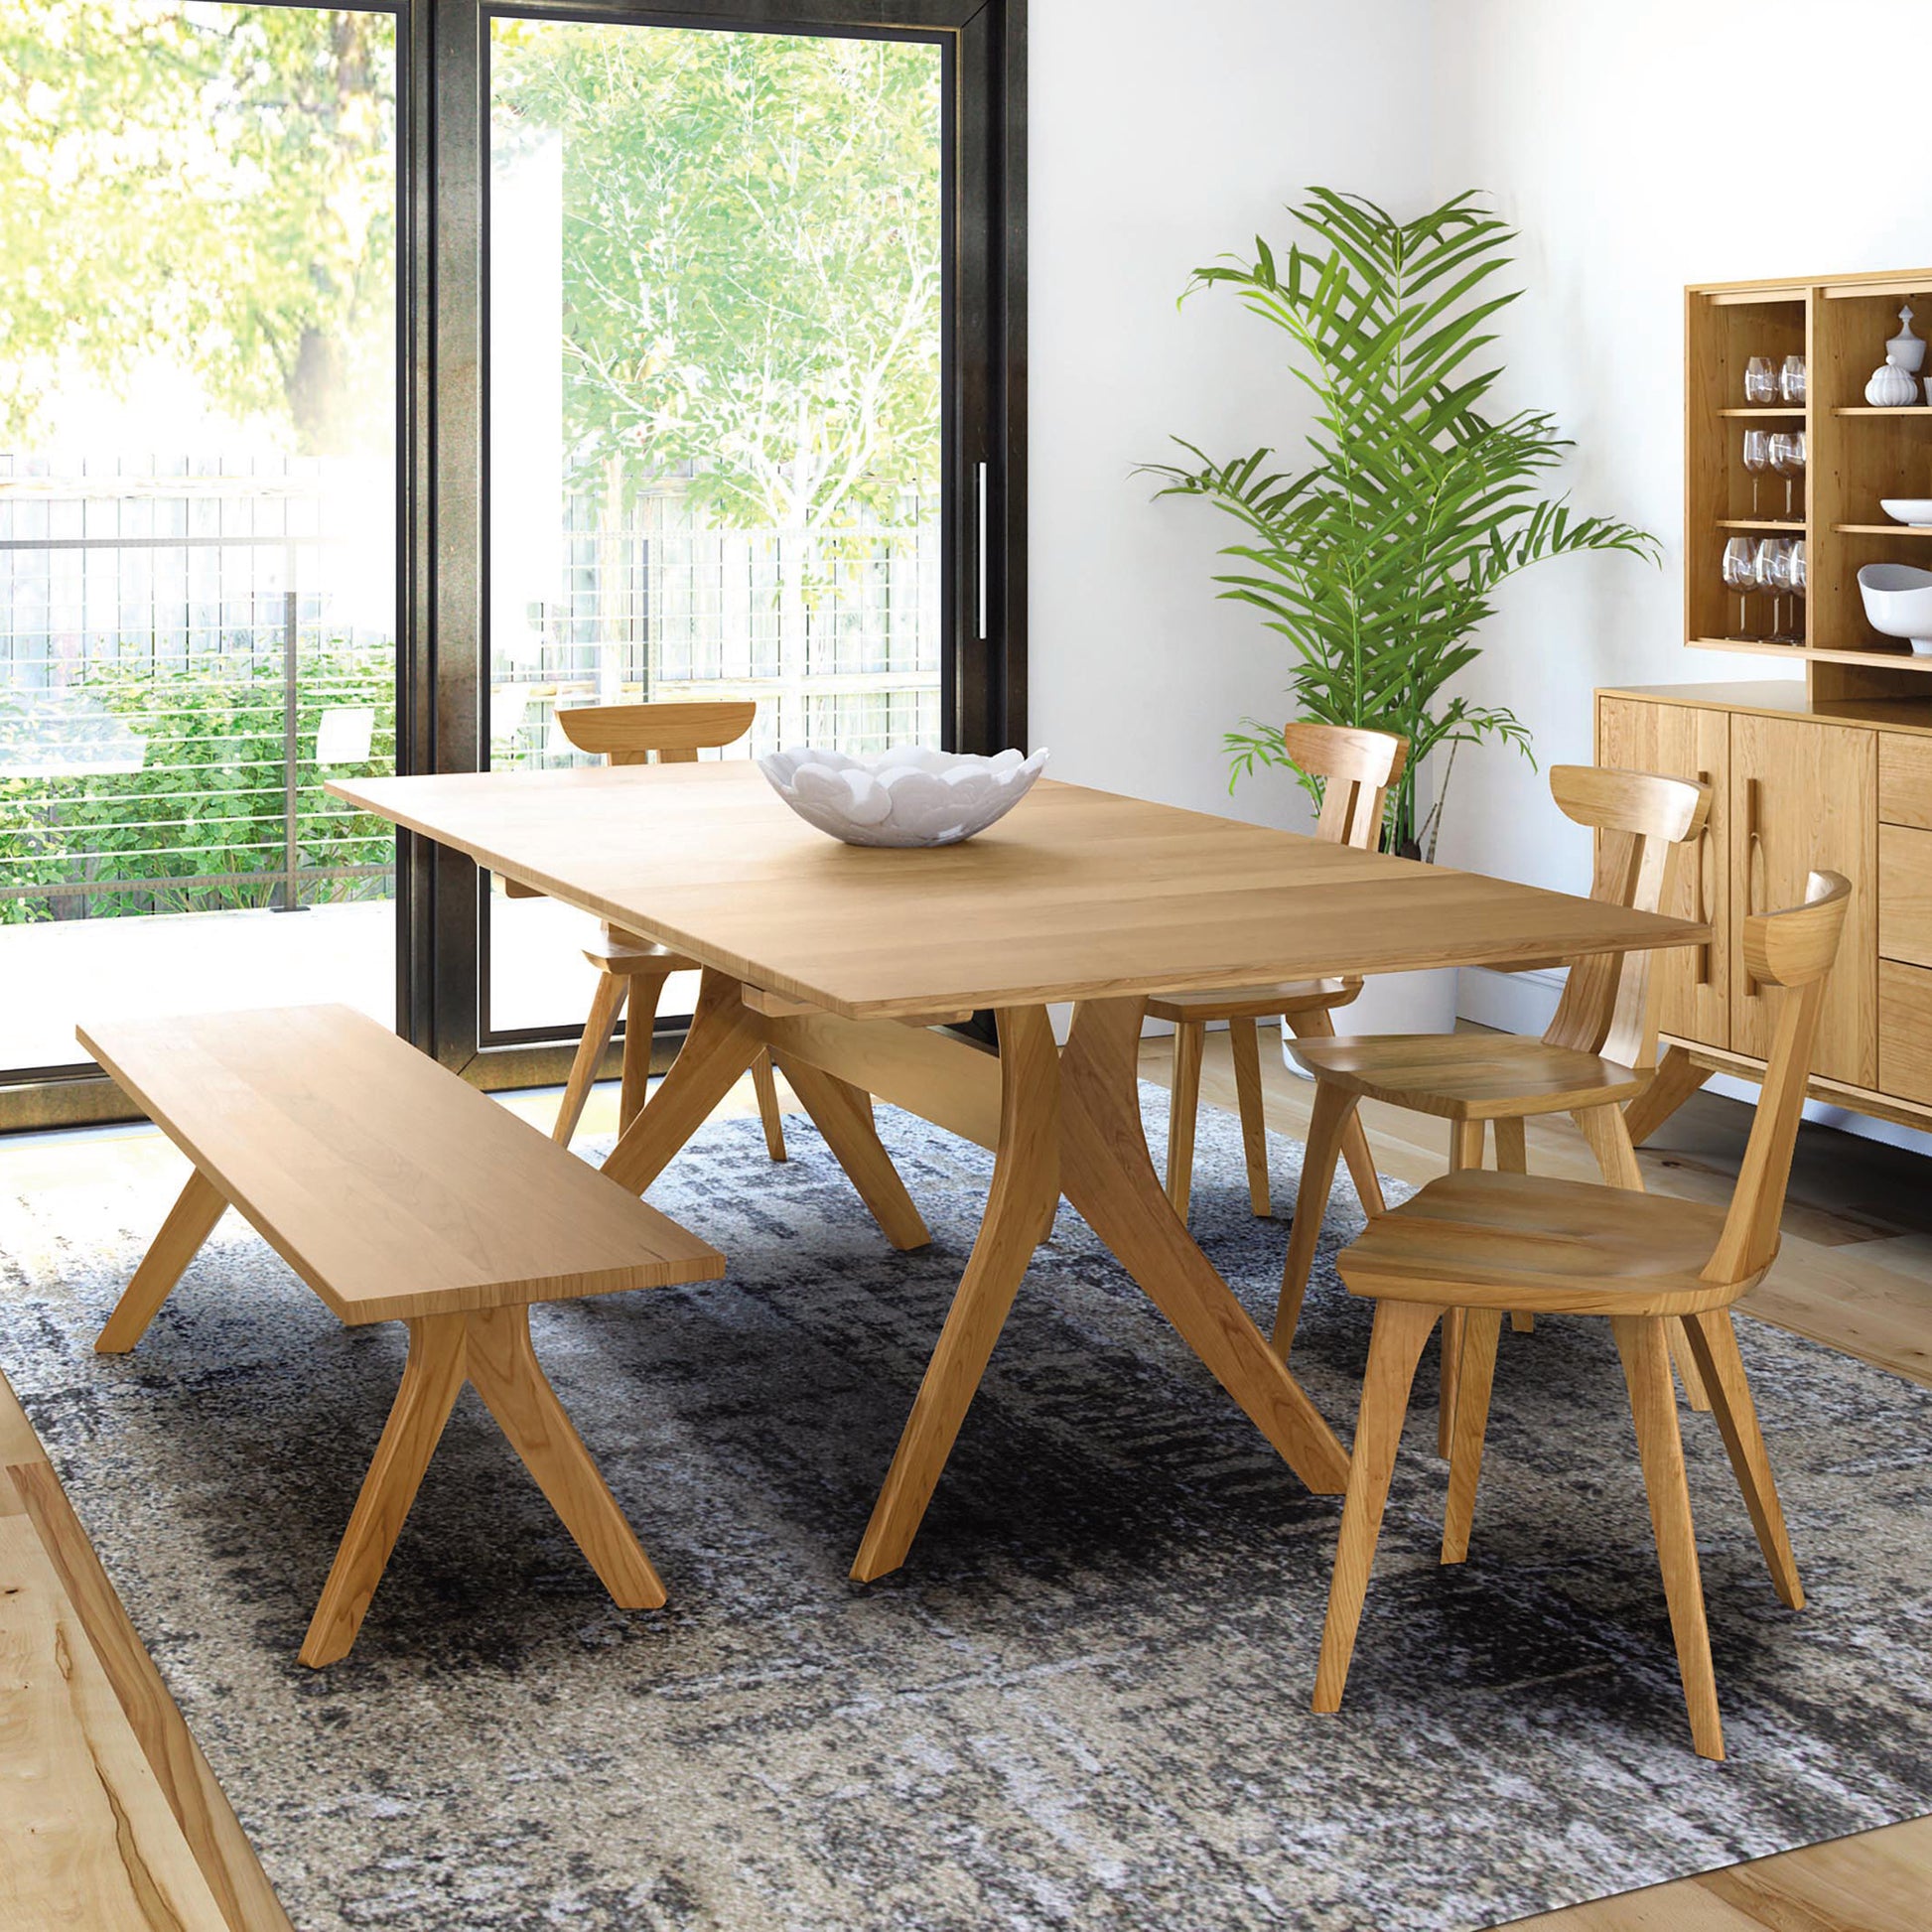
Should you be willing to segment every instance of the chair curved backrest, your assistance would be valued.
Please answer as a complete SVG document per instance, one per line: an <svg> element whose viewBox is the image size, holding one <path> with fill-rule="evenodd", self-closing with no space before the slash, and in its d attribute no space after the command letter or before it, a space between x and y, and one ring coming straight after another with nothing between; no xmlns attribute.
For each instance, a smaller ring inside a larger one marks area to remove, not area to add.
<svg viewBox="0 0 1932 1932"><path fill-rule="evenodd" d="M1371 851L1378 849L1388 792L1399 780L1408 757L1408 741L1398 735L1295 720L1283 728L1286 755L1300 770L1324 779L1322 803L1315 836L1325 841Z"/></svg>
<svg viewBox="0 0 1932 1932"><path fill-rule="evenodd" d="M1812 1051L1828 977L1836 957L1852 892L1850 881L1836 872L1812 872L1803 905L1745 918L1741 944L1746 970L1756 981L1783 989L1757 1109L1721 1239L1701 1278L1712 1283L1748 1286L1763 1273L1777 1253L1782 1208L1808 1081Z"/></svg>
<svg viewBox="0 0 1932 1932"><path fill-rule="evenodd" d="M647 763L654 753L658 762L694 762L700 750L719 748L736 742L750 730L757 712L756 700L735 701L670 701L624 705L591 706L557 710L555 717L561 733L576 750L605 757L614 766Z"/></svg>
<svg viewBox="0 0 1932 1932"><path fill-rule="evenodd" d="M1651 912L1660 910L1671 895L1683 854L1702 834L1711 806L1711 788L1701 783L1649 773L1591 766L1558 765L1549 774L1554 800L1567 817L1598 833L1591 897ZM1604 1056L1623 1065L1646 1066L1655 1056L1657 992L1650 951L1587 955L1571 962L1564 994L1544 1039L1551 1044Z"/></svg>

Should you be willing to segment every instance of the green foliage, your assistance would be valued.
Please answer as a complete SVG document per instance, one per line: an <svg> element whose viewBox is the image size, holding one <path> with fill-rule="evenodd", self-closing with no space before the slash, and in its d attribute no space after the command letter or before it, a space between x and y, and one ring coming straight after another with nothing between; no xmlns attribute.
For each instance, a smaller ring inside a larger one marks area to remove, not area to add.
<svg viewBox="0 0 1932 1932"><path fill-rule="evenodd" d="M1657 539L1619 520L1574 515L1564 499L1541 496L1542 480L1569 449L1548 412L1525 409L1492 419L1482 407L1503 369L1475 361L1497 340L1490 323L1519 293L1494 287L1515 234L1468 192L1405 224L1363 198L1318 188L1292 213L1325 245L1317 251L1294 246L1282 262L1259 236L1252 263L1231 257L1196 271L1187 291L1231 285L1250 311L1284 331L1301 353L1290 369L1314 398L1310 467L1294 475L1269 469L1270 449L1220 463L1178 437L1192 464L1143 466L1168 482L1159 493L1204 497L1243 525L1219 595L1255 606L1293 648L1290 689L1307 718L1397 733L1411 740L1409 770L1391 803L1388 836L1396 850L1433 849L1457 748L1491 738L1530 754L1529 731L1511 712L1445 691L1481 653L1473 638L1502 581L1545 559L1584 550L1620 550L1658 561ZM1250 719L1227 736L1231 785L1259 763L1287 764L1280 727ZM1449 753L1428 823L1417 824L1416 776L1425 758L1442 747Z"/></svg>
<svg viewBox="0 0 1932 1932"><path fill-rule="evenodd" d="M146 743L141 770L69 776L0 778L0 875L12 886L138 880L143 890L89 896L78 906L89 916L266 906L279 900L277 879L287 863L284 675L280 660L234 657L215 670L161 669L112 661L90 668L80 688ZM394 828L322 792L324 778L373 775L394 769L394 650L326 649L304 653L296 726L296 861L303 868L393 865ZM333 705L371 705L377 714L369 760L323 770L315 759L322 711ZM362 879L304 881L302 902L319 903L387 890L383 881ZM49 900L0 898L0 924L51 916ZM246 883L198 885L202 877L256 874Z"/></svg>
<svg viewBox="0 0 1932 1932"><path fill-rule="evenodd" d="M321 8L197 4L174 0L0 0L0 260L7 262L8 298L0 307L0 430L26 437L70 368L122 387L151 355L186 366L229 413L288 422L304 455L352 452L371 426L387 439L394 349L394 20L379 14Z"/></svg>
<svg viewBox="0 0 1932 1932"><path fill-rule="evenodd" d="M650 479L689 465L691 498L725 525L838 530L864 508L890 518L908 489L934 489L938 467L941 261L939 54L924 43L498 20L491 37L498 164L560 139L564 191L565 431L574 483L629 495Z"/></svg>

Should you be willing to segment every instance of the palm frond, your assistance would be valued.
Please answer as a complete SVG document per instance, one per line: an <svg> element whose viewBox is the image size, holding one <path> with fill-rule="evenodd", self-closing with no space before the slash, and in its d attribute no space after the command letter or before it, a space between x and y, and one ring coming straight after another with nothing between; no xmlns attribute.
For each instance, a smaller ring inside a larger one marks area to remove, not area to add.
<svg viewBox="0 0 1932 1932"><path fill-rule="evenodd" d="M1303 716L1402 733L1413 745L1407 775L1391 807L1390 837L1396 845L1435 844L1449 773L1425 822L1417 819L1416 775L1431 752L1485 742L1510 745L1534 761L1528 728L1511 712L1447 689L1480 659L1475 633L1492 613L1496 587L1525 568L1580 551L1617 551L1660 562L1657 538L1616 518L1581 514L1541 485L1571 448L1547 411L1485 412L1502 367L1489 361L1497 319L1522 293L1500 285L1516 234L1473 190L1405 223L1363 196L1315 186L1289 211L1311 238L1279 251L1256 235L1252 255L1229 255L1194 271L1180 299L1222 288L1291 340L1290 369L1313 405L1299 469L1264 447L1223 461L1176 437L1184 462L1139 466L1163 494L1203 498L1241 526L1214 580L1218 597L1245 604L1290 646L1288 687ZM1247 719L1226 737L1231 786L1260 767L1288 763L1280 725Z"/></svg>

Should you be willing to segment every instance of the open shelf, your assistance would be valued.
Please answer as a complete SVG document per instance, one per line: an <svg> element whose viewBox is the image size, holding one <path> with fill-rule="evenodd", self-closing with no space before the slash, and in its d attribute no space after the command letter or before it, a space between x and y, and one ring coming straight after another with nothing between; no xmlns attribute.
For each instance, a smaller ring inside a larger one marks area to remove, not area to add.
<svg viewBox="0 0 1932 1932"><path fill-rule="evenodd" d="M1689 647L1767 656L1802 657L1807 654L1807 647L1800 644L1775 643L1767 639L1743 639L1727 637L1696 637L1687 640Z"/></svg>
<svg viewBox="0 0 1932 1932"><path fill-rule="evenodd" d="M1932 525L1916 525L1887 522L1883 523L1839 523L1832 526L1838 534L1887 536L1932 537Z"/></svg>
<svg viewBox="0 0 1932 1932"><path fill-rule="evenodd" d="M1805 405L1787 406L1743 406L1723 408L1718 413L1725 418L1778 418L1802 420L1806 413Z"/></svg>
<svg viewBox="0 0 1932 1932"><path fill-rule="evenodd" d="M1879 646L1840 648L1807 644L1780 644L1767 639L1742 639L1727 637L1695 637L1687 639L1687 647L1767 657L1932 674L1932 657L1915 657L1901 640L1896 652Z"/></svg>
<svg viewBox="0 0 1932 1932"><path fill-rule="evenodd" d="M1842 418L1859 417L1911 417L1932 418L1932 404L1914 404L1912 405L1880 406L1863 405L1835 407L1832 411L1833 416Z"/></svg>
<svg viewBox="0 0 1932 1932"><path fill-rule="evenodd" d="M1805 534L1807 526L1803 519L1786 519L1736 517L1719 519L1717 527L1729 530L1758 530L1787 533L1801 536Z"/></svg>

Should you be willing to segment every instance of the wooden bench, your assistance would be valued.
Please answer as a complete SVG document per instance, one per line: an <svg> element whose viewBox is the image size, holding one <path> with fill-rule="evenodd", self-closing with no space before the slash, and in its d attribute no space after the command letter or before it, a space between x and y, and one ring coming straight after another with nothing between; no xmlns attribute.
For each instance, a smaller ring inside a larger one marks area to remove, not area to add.
<svg viewBox="0 0 1932 1932"><path fill-rule="evenodd" d="M98 1932L292 1932L247 1839L120 1603L7 1382L0 1376L0 1784L5 1810L0 1824L0 1927L83 1927Z"/></svg>
<svg viewBox="0 0 1932 1932"><path fill-rule="evenodd" d="M348 1652L454 1403L466 1381L473 1383L615 1600L625 1608L661 1605L665 1590L535 1359L529 1328L529 1304L721 1277L723 1256L366 1017L332 1006L112 1022L76 1031L83 1045L193 1162L195 1171L95 1343L102 1353L132 1349L228 1204L233 1204L345 1324L406 1320L410 1339L400 1387L299 1655L318 1668Z"/></svg>

